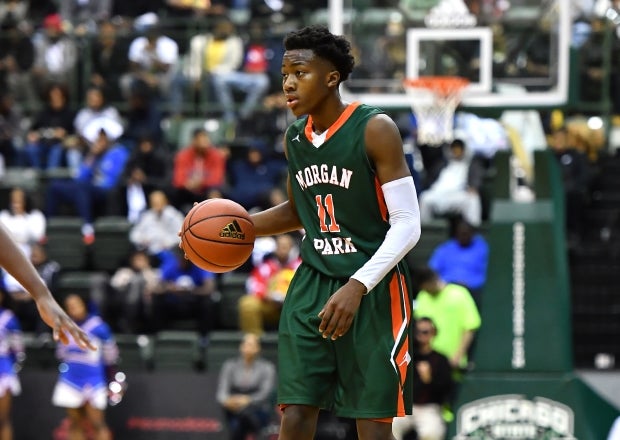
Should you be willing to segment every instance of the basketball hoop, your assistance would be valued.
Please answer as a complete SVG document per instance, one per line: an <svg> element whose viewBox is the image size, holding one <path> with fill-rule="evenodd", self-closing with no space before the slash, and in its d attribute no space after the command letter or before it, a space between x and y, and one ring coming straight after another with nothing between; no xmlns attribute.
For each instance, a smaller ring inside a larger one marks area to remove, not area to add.
<svg viewBox="0 0 620 440"><path fill-rule="evenodd" d="M461 100L463 90L470 83L467 79L455 76L424 76L424 77L404 79L403 86L410 99L411 108L416 118L418 130L417 138L418 144L439 145L453 140L453 119L454 113Z"/></svg>

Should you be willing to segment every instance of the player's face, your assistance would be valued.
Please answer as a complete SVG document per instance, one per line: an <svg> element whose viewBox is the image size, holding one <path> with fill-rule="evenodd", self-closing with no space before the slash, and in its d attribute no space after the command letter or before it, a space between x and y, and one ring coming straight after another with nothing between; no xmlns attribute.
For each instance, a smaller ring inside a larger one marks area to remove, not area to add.
<svg viewBox="0 0 620 440"><path fill-rule="evenodd" d="M295 116L299 116L312 113L338 85L339 74L329 62L315 55L311 49L297 49L284 52L281 71L282 75L282 85L286 100L286 104L291 110Z"/></svg>

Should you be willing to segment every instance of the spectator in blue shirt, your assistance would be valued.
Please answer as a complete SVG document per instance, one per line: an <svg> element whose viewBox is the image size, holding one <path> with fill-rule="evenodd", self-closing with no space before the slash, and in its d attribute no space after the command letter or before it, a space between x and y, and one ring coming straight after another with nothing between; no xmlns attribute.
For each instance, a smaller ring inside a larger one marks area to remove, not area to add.
<svg viewBox="0 0 620 440"><path fill-rule="evenodd" d="M151 315L152 331L158 331L168 327L172 319L194 319L196 323L196 328L205 338L213 326L214 315L213 310L214 306L212 296L216 286L215 274L199 268L185 258L182 249L177 248L159 253L161 277L160 287L153 292Z"/></svg>
<svg viewBox="0 0 620 440"><path fill-rule="evenodd" d="M47 203L47 215L51 217L58 214L60 207L63 203L71 205L83 220L82 232L85 244L92 244L94 240L94 229L93 225L96 206L98 213L106 213L109 195L116 186L129 156L129 151L122 145L114 142L114 139L109 138L106 131L102 129L90 145L90 150L84 159L74 179L62 179L51 181L46 199Z"/></svg>
<svg viewBox="0 0 620 440"><path fill-rule="evenodd" d="M481 304L481 296L486 280L489 252L488 244L483 236L476 232L475 228L463 219L459 218L455 224L453 237L438 246L433 252L429 260L429 266L439 274L440 278L449 283L460 284L469 290L479 309Z"/></svg>
<svg viewBox="0 0 620 440"><path fill-rule="evenodd" d="M287 165L279 159L271 158L263 145L259 143L247 146L247 152L240 157L231 159L227 167L227 178L230 186L227 192L227 197L242 205L248 210L253 208L268 209L269 205L269 197L272 190L283 182L283 178Z"/></svg>

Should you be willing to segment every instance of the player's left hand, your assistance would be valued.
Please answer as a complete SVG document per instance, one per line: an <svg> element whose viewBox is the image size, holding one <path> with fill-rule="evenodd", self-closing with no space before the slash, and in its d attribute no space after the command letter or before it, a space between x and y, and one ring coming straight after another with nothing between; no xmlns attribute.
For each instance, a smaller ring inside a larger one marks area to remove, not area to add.
<svg viewBox="0 0 620 440"><path fill-rule="evenodd" d="M76 323L69 317L51 295L42 297L37 300L37 307L41 317L46 324L52 328L53 332L53 337L55 341L59 341L65 344L69 343L69 333L80 348L85 349L97 350L92 343L86 333L78 327Z"/></svg>
<svg viewBox="0 0 620 440"><path fill-rule="evenodd" d="M334 340L344 335L350 328L363 296L366 292L365 286L355 279L351 279L332 295L318 315L321 320L319 327L319 332L326 338L330 338Z"/></svg>

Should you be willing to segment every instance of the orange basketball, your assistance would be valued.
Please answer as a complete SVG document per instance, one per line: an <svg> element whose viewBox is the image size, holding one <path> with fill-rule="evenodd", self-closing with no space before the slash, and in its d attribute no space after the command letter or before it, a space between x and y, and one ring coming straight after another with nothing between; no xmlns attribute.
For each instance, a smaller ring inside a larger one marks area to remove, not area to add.
<svg viewBox="0 0 620 440"><path fill-rule="evenodd" d="M232 200L215 198L206 200L194 206L185 217L181 237L182 247L188 259L199 267L210 272L221 273L231 271L241 266L251 255L255 240L255 232L253 223L248 212L240 205Z"/></svg>

